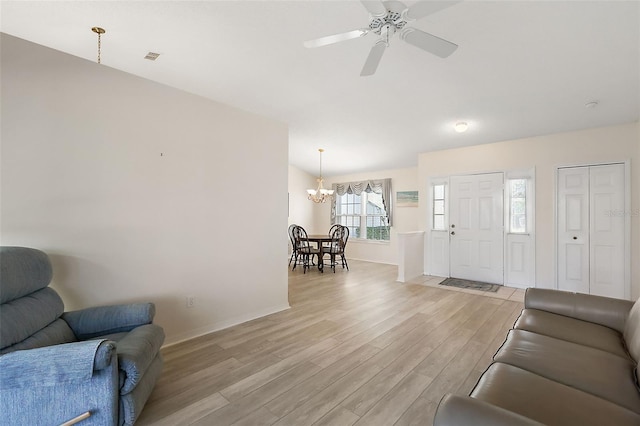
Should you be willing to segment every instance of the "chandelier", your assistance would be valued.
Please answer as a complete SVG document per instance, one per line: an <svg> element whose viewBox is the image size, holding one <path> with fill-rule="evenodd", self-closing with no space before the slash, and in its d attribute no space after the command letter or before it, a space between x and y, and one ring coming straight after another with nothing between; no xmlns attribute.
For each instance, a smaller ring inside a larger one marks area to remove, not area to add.
<svg viewBox="0 0 640 426"><path fill-rule="evenodd" d="M322 157L323 149L319 149L320 155L320 169L319 178L317 179L318 185L317 189L307 189L308 199L316 203L324 203L327 199L331 199L334 192L333 190L328 190L323 187L322 168Z"/></svg>

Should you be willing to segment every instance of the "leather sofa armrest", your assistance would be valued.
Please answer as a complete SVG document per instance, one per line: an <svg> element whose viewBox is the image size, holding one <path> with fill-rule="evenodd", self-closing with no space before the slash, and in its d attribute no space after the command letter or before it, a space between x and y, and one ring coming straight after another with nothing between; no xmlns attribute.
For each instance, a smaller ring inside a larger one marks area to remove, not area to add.
<svg viewBox="0 0 640 426"><path fill-rule="evenodd" d="M85 340L110 334L124 332L128 332L139 326L152 323L155 313L155 305L152 303L138 303L136 304L127 304L95 307L63 313L62 319L67 322L76 336L80 340Z"/></svg>
<svg viewBox="0 0 640 426"><path fill-rule="evenodd" d="M434 426L466 426L470 425L479 426L543 426L542 424L529 418L502 408L471 397L448 394L443 397L438 406L433 422Z"/></svg>
<svg viewBox="0 0 640 426"><path fill-rule="evenodd" d="M525 295L525 308L541 310L598 324L623 332L626 320L633 305L631 301L592 295L547 289L528 288Z"/></svg>

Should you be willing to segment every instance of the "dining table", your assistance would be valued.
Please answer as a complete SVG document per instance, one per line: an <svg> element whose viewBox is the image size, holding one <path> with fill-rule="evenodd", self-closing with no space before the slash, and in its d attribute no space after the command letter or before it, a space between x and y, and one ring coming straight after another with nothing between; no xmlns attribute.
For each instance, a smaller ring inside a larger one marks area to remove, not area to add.
<svg viewBox="0 0 640 426"><path fill-rule="evenodd" d="M318 261L318 269L323 273L324 264L323 259L324 255L323 250L323 243L332 241L332 236L325 234L312 234L307 237L308 241L316 243L319 250Z"/></svg>

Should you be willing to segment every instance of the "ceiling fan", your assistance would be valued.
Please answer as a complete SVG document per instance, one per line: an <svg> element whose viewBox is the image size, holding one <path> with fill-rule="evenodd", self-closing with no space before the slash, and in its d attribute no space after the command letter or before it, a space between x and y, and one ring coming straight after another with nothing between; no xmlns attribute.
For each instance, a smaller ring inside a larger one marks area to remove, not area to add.
<svg viewBox="0 0 640 426"><path fill-rule="evenodd" d="M304 46L308 48L319 47L364 36L372 32L380 37L371 49L363 67L360 76L368 76L374 74L389 42L395 33L399 31L399 37L406 42L417 47L442 58L446 58L454 52L458 46L451 42L440 38L415 28L405 26L408 22L419 19L460 2L461 1L419 1L407 8L402 2L395 0L380 1L376 0L360 0L370 15L370 20L368 28L362 28L343 33L327 36L304 42Z"/></svg>

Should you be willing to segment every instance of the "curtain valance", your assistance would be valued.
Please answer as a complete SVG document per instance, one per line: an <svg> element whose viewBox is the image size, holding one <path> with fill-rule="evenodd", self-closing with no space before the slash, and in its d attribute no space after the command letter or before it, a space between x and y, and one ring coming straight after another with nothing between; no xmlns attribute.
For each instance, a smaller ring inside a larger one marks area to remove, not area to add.
<svg viewBox="0 0 640 426"><path fill-rule="evenodd" d="M360 195L364 192L371 192L383 195L382 199L388 219L389 226L393 226L392 194L391 178L376 180L368 180L333 184L332 187L337 195L341 196L345 194L351 194ZM333 197L331 215L332 223L335 223L336 217L336 197Z"/></svg>

